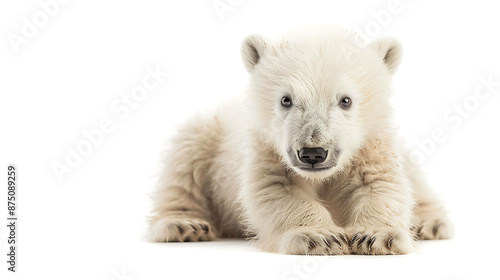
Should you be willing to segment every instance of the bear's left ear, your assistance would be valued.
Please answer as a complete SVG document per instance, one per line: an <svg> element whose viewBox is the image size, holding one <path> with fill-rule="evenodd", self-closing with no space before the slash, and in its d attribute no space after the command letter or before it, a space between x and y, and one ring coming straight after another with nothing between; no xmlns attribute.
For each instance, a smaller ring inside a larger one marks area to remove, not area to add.
<svg viewBox="0 0 500 280"><path fill-rule="evenodd" d="M402 56L402 46L400 42L396 38L390 37L385 37L376 40L370 43L369 46L372 49L378 54L380 58L387 67L390 73L394 74L401 62Z"/></svg>

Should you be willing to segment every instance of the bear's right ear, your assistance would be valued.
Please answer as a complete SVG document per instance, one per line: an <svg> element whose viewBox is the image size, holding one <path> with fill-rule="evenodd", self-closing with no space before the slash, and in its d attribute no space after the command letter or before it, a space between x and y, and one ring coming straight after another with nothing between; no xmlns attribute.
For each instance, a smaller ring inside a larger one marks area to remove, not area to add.
<svg viewBox="0 0 500 280"><path fill-rule="evenodd" d="M243 62L248 72L252 73L255 68L260 61L262 57L267 53L268 44L262 36L253 34L247 37L243 42L241 48L241 53Z"/></svg>

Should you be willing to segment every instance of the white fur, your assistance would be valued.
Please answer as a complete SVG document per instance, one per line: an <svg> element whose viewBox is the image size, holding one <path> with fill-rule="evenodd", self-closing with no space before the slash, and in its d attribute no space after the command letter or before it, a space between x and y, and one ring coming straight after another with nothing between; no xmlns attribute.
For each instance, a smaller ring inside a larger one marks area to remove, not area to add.
<svg viewBox="0 0 500 280"><path fill-rule="evenodd" d="M362 48L356 48L356 35L343 30L326 30L291 33L275 41L251 34L242 44L243 61L251 76L248 92L235 102L221 106L217 112L197 116L183 126L166 150L164 171L155 194L155 207L150 223L150 240L160 242L210 240L219 237L252 236L263 250L288 254L404 254L413 251L416 238L425 239L450 238L452 227L439 203L428 189L418 169L411 165L396 138L389 99L391 94L391 79L401 60L402 49L398 41L392 38L381 38ZM335 165L327 170L314 172L297 168L295 153L302 147L323 147L330 153L325 164ZM342 109L338 102L345 96L351 97L352 105L349 109ZM289 95L294 103L289 109L281 106L281 98Z"/></svg>

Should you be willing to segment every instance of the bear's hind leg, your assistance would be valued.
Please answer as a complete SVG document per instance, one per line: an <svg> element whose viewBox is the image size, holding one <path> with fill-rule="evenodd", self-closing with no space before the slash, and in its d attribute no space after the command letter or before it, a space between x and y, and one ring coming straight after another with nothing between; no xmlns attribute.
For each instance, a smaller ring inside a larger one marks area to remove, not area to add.
<svg viewBox="0 0 500 280"><path fill-rule="evenodd" d="M408 177L413 187L414 196L416 200L417 204L414 212L417 219L414 231L415 234L419 240L425 240L448 239L453 236L453 225L449 219L447 213L441 201L437 197L437 196L429 187L423 176L422 172L418 166L413 166L412 172L409 172Z"/></svg>
<svg viewBox="0 0 500 280"><path fill-rule="evenodd" d="M222 132L221 126L215 117L205 117L201 116L184 125L172 142L171 149L164 154L164 169L157 190L153 195L154 203L153 214L149 222L149 240L156 242L173 242L206 241L215 239L216 235L213 222L218 218L213 216L214 211L211 205L210 185L212 180L209 171L216 154Z"/></svg>
<svg viewBox="0 0 500 280"><path fill-rule="evenodd" d="M453 234L453 226L452 224L447 216L446 212L438 202L434 200L430 199L419 199L417 207L415 213L418 219L418 223L415 229L415 232L419 240L424 240L447 239L451 238Z"/></svg>
<svg viewBox="0 0 500 280"><path fill-rule="evenodd" d="M188 193L183 188L170 187L168 190L169 193L161 200L164 202L156 206L156 214L150 219L149 240L155 242L170 242L207 241L215 239L216 235L212 223L210 222L211 218L207 207L203 201L204 199L192 193Z"/></svg>

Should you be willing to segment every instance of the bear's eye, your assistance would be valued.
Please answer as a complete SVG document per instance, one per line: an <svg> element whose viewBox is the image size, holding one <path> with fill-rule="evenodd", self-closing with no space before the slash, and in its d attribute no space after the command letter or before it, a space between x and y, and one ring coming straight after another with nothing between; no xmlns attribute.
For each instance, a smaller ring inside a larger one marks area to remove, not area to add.
<svg viewBox="0 0 500 280"><path fill-rule="evenodd" d="M340 104L342 108L347 109L352 105L352 102L350 98L348 97L342 97L341 101L340 99Z"/></svg>
<svg viewBox="0 0 500 280"><path fill-rule="evenodd" d="M292 104L291 98L287 96L283 96L285 97L282 97L281 101L281 105L285 107L290 107Z"/></svg>

